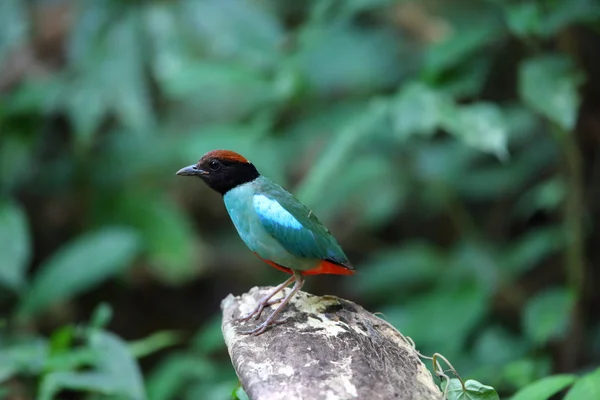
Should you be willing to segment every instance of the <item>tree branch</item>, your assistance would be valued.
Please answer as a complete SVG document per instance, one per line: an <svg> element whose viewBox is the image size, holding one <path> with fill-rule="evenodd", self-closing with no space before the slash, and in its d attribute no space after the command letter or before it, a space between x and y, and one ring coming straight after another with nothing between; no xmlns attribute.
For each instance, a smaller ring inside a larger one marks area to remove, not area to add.
<svg viewBox="0 0 600 400"><path fill-rule="evenodd" d="M234 320L251 311L270 288L255 288L240 297L229 296L222 301L223 318L222 331L235 369L244 388L252 400L308 399L313 400L377 399L414 400L442 399L442 394L411 343L388 323L373 315L354 303L332 296L314 296L301 291L296 295L282 314L289 319L284 324L276 326L259 336L242 335L238 333L253 328L259 321L239 322ZM265 309L262 321L273 309Z"/></svg>

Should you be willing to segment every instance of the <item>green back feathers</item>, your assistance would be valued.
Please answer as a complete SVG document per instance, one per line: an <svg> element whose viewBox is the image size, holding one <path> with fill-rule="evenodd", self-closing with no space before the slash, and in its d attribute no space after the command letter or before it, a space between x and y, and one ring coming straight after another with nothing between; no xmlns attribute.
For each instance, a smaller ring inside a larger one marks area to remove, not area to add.
<svg viewBox="0 0 600 400"><path fill-rule="evenodd" d="M288 252L297 257L327 260L350 268L349 261L336 240L327 229L308 208L301 203L282 187L266 179L261 179L260 186L253 198L254 209L266 231L282 245Z"/></svg>

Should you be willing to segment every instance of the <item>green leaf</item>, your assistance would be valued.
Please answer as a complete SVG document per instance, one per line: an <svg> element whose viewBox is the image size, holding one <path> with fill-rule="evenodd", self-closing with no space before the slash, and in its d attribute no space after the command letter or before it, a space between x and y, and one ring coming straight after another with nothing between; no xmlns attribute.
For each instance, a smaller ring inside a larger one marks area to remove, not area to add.
<svg viewBox="0 0 600 400"><path fill-rule="evenodd" d="M479 97L488 80L491 69L493 65L493 59L486 54L480 54L465 61L458 67L444 73L444 80L436 85L439 92L456 99L473 98Z"/></svg>
<svg viewBox="0 0 600 400"><path fill-rule="evenodd" d="M186 391L186 396L183 398L190 399L232 399L232 387L235 387L239 381L236 376L226 380L222 380L214 382L210 382L202 381L191 385Z"/></svg>
<svg viewBox="0 0 600 400"><path fill-rule="evenodd" d="M578 87L583 81L583 75L577 71L572 60L568 56L556 55L548 55L527 60L519 68L519 93L523 102L536 111L565 130L570 131L575 127L581 99L578 92Z"/></svg>
<svg viewBox="0 0 600 400"><path fill-rule="evenodd" d="M536 185L524 192L518 201L515 208L515 212L519 217L528 218L537 211L551 212L558 209L565 199L567 189L564 181L557 176Z"/></svg>
<svg viewBox="0 0 600 400"><path fill-rule="evenodd" d="M469 105L446 109L442 119L442 125L447 131L463 141L467 144L476 148L482 151L494 154L499 158L504 160L508 157L507 142L507 125L502 111L496 104L490 103L482 102Z"/></svg>
<svg viewBox="0 0 600 400"><path fill-rule="evenodd" d="M38 337L22 337L15 343L3 343L0 347L0 382L4 382L9 378L16 374L40 374L49 355L49 347L47 341Z"/></svg>
<svg viewBox="0 0 600 400"><path fill-rule="evenodd" d="M222 318L220 314L216 314L204 324L200 330L195 334L192 340L192 344L193 348L205 354L209 354L224 350L225 348L225 344L221 327Z"/></svg>
<svg viewBox="0 0 600 400"><path fill-rule="evenodd" d="M391 307L382 311L386 319L406 335L412 337L418 337L420 345L441 350L447 353L462 347L471 331L481 320L489 308L489 300L487 292L482 288L472 285L465 284L459 287L441 288L413 297L402 307ZM440 336L440 329L445 333ZM452 337L451 341L446 339Z"/></svg>
<svg viewBox="0 0 600 400"><path fill-rule="evenodd" d="M305 78L310 89L322 95L339 92L369 92L375 89L392 88L397 82L402 74L407 72L410 65L410 59L400 60L399 47L400 43L389 32L373 29L369 30L365 29L360 30L349 24L341 23L310 25L302 30L298 40L298 49L295 53L293 61L294 65Z"/></svg>
<svg viewBox="0 0 600 400"><path fill-rule="evenodd" d="M107 42L105 46L107 53L104 68L105 73L111 77L111 86L105 89L108 93L112 112L117 115L124 126L136 133L148 135L155 123L153 111L150 102L150 95L146 80L140 14L134 9L130 9L123 17L112 24L106 38Z"/></svg>
<svg viewBox="0 0 600 400"><path fill-rule="evenodd" d="M379 298L383 299L388 298L391 294L404 291L399 290L429 283L435 280L439 275L441 266L447 264L447 260L434 245L423 242L410 242L398 249L377 253L373 258L360 267L369 272L360 281L347 283L364 296L375 299Z"/></svg>
<svg viewBox="0 0 600 400"><path fill-rule="evenodd" d="M559 34L561 30L570 25L580 24L588 24L591 26L599 20L600 16L600 3L595 0L559 0L553 2L552 6L543 21L541 33L544 37L548 38L554 35ZM547 6L544 11L548 11ZM548 4L547 2L544 6Z"/></svg>
<svg viewBox="0 0 600 400"><path fill-rule="evenodd" d="M448 400L498 400L500 399L494 388L490 386L484 385L477 381L473 380L467 380L464 385L464 389L459 379L454 378L449 381L450 382L444 381L441 388L445 390L447 385Z"/></svg>
<svg viewBox="0 0 600 400"><path fill-rule="evenodd" d="M98 372L105 376L109 376L111 380L110 386L115 393L119 393L127 396L128 398L136 400L146 398L142 375L138 365L127 345L122 339L112 333L100 330L95 330L90 333L89 342L90 348L96 353L97 361L96 366Z"/></svg>
<svg viewBox="0 0 600 400"><path fill-rule="evenodd" d="M519 37L525 37L539 33L542 25L541 4L536 1L524 1L519 3L512 3L509 5L503 5L506 20L509 28L512 33Z"/></svg>
<svg viewBox="0 0 600 400"><path fill-rule="evenodd" d="M34 159L36 140L31 138L19 131L10 134L4 131L0 143L0 186L5 190L13 190L18 188L28 181L32 171L29 167ZM0 103L0 111L5 105Z"/></svg>
<svg viewBox="0 0 600 400"><path fill-rule="evenodd" d="M462 171L463 175L460 175L448 183L457 188L463 197L481 202L486 201L496 201L497 199L520 194L538 175L538 171L544 168L551 168L556 157L556 144L546 140L536 140L536 152L515 152L509 163L483 164L474 160ZM468 174L468 179L464 179L464 174Z"/></svg>
<svg viewBox="0 0 600 400"><path fill-rule="evenodd" d="M159 365L150 375L148 379L148 390L149 398L156 400L167 400L180 397L178 395L182 388L191 381L205 380L211 382L216 382L219 378L219 371L215 369L215 365L205 358L192 355L192 352L185 352L185 354L175 354L170 356Z"/></svg>
<svg viewBox="0 0 600 400"><path fill-rule="evenodd" d="M489 48L491 44L503 38L502 26L495 21L491 21L487 16L474 23L470 21L451 35L446 35L445 40L427 48L424 69L426 76L436 77L442 74L446 70L453 68L460 64L466 60L470 60L473 55L482 49Z"/></svg>
<svg viewBox="0 0 600 400"><path fill-rule="evenodd" d="M19 310L20 316L28 316L43 310L52 304L72 297L88 289L117 274L127 267L139 251L139 240L137 235L134 231L123 228L112 227L99 230L82 236L69 243L54 254L40 266L30 288L22 301Z"/></svg>
<svg viewBox="0 0 600 400"><path fill-rule="evenodd" d="M516 239L501 256L504 269L511 274L518 275L531 270L547 257L561 249L565 246L566 242L565 234L563 226L546 226L546 227L530 230Z"/></svg>
<svg viewBox="0 0 600 400"><path fill-rule="evenodd" d="M59 101L61 92L64 84L62 77L54 76L31 78L21 83L18 87L11 91L11 95L6 98L6 104L2 104L2 108L6 107L4 111L8 114L44 114L56 108ZM27 136L19 138L27 140Z"/></svg>
<svg viewBox="0 0 600 400"><path fill-rule="evenodd" d="M323 193L330 184L330 182L345 164L351 155L366 139L387 117L388 109L388 103L380 100L374 100L363 111L352 116L331 140L326 151L322 151L322 155L297 189L297 197L310 207L318 202Z"/></svg>
<svg viewBox="0 0 600 400"><path fill-rule="evenodd" d="M104 91L109 85L108 79L101 69L105 64L101 46L103 32L113 16L104 2L86 2L84 6L77 8L78 14L71 32L68 38L67 50L70 63L75 71L75 75L64 93L66 110L72 123L76 143L85 147L91 143L93 136L109 109L109 101Z"/></svg>
<svg viewBox="0 0 600 400"><path fill-rule="evenodd" d="M180 284L188 281L200 272L197 255L202 252L202 243L197 239L192 226L187 215L171 201L167 201L157 193L142 191L128 191L121 196L108 200L99 195L96 207L99 215L95 218L99 221L110 221L115 224L135 227L144 243L144 248L153 272L162 280L171 284Z"/></svg>
<svg viewBox="0 0 600 400"><path fill-rule="evenodd" d="M113 316L113 312L112 308L108 303L102 302L95 308L90 319L89 326L91 328L99 328L97 329L105 328L110 322Z"/></svg>
<svg viewBox="0 0 600 400"><path fill-rule="evenodd" d="M503 108L505 117L507 121L509 132L509 142L516 147L526 146L531 143L532 138L539 140L539 133L544 124L539 118L535 112L519 102L510 104ZM553 146L552 153L556 152L554 142L551 138L545 137L545 142Z"/></svg>
<svg viewBox="0 0 600 400"><path fill-rule="evenodd" d="M572 384L575 380L577 376L564 374L562 375L556 375L543 378L533 383L532 383L518 391L510 400L546 400ZM580 397L577 399L584 399L585 397ZM592 397L587 397L591 399Z"/></svg>
<svg viewBox="0 0 600 400"><path fill-rule="evenodd" d="M263 68L273 67L280 57L280 46L284 39L285 33L281 24L274 13L270 12L265 4L258 2L239 1L233 0L208 1L186 0L181 3L180 13L185 16L185 21L189 23L195 34L207 43L206 51L220 59L235 57L238 65L242 63Z"/></svg>
<svg viewBox="0 0 600 400"><path fill-rule="evenodd" d="M484 368L489 367L493 369L494 375L497 375L497 368L505 366L506 364L526 355L529 349L524 339L520 336L513 335L507 330L499 326L490 326L478 332L473 348L473 353L472 362L476 365L480 365Z"/></svg>
<svg viewBox="0 0 600 400"><path fill-rule="evenodd" d="M94 64L96 61L97 44L104 33L106 27L119 11L117 7L107 7L107 0L91 1L79 2L74 10L79 14L74 19L74 24L71 33L68 37L67 49L67 55L70 63L78 68L82 67L88 64Z"/></svg>
<svg viewBox="0 0 600 400"><path fill-rule="evenodd" d="M73 127L77 143L84 147L90 146L94 133L101 123L109 108L109 103L105 98L101 90L101 83L99 78L90 73L89 77L81 77L73 81L69 90L67 90L65 104L66 109Z"/></svg>
<svg viewBox="0 0 600 400"><path fill-rule="evenodd" d="M442 120L444 109L450 106L449 99L435 90L419 82L406 84L396 97L395 101L391 106L392 121L397 136L404 139L414 134L432 135L438 127Z"/></svg>
<svg viewBox="0 0 600 400"><path fill-rule="evenodd" d="M93 135L109 112L113 113L125 127L137 133L151 133L154 122L144 68L141 40L141 20L137 10L130 7L121 7L117 13L116 7L109 7L99 1L97 4L88 3L82 10L69 43L69 52L75 72L74 77L65 93L65 104L75 131L77 143L85 147L90 145Z"/></svg>
<svg viewBox="0 0 600 400"><path fill-rule="evenodd" d="M111 8L107 7L105 2L98 1L96 2L86 2L84 6L77 8L78 14L71 33L68 37L67 50L69 61L75 71L74 77L65 91L65 107L73 127L76 143L85 147L91 143L93 135L107 113L110 105L104 91L110 84L109 79L102 70L105 57L101 48L103 33L113 16Z"/></svg>
<svg viewBox="0 0 600 400"><path fill-rule="evenodd" d="M547 39L560 32L560 30L572 24L592 22L600 16L600 6L596 0L558 0L551 2L528 1L516 2L503 2L502 4L509 29L518 37L536 36Z"/></svg>
<svg viewBox="0 0 600 400"><path fill-rule="evenodd" d="M232 399L235 400L250 400L248 395L242 386L241 385L234 389L234 390L232 394Z"/></svg>
<svg viewBox="0 0 600 400"><path fill-rule="evenodd" d="M166 348L174 346L182 341L181 333L173 331L159 331L161 332L156 332L147 337L130 343L129 348L132 355L137 358L142 358Z"/></svg>
<svg viewBox="0 0 600 400"><path fill-rule="evenodd" d="M425 145L419 146L414 148L411 155L412 161L411 166L414 171L413 173L421 180L429 184L431 188L436 188L441 182L443 187L452 187L462 180L466 171L473 172L470 165L482 155L473 148L465 145L461 142L457 140L448 138L447 140L439 141L432 141ZM447 205L446 192L443 196L439 196L440 190L426 190L417 192L418 198L435 203L428 206L435 208Z"/></svg>
<svg viewBox="0 0 600 400"><path fill-rule="evenodd" d="M137 203L139 208L135 214L139 218L135 221L139 224L140 233L146 242L149 258L152 266L157 275L167 282L175 284L186 282L200 272L201 265L199 265L197 256L202 253L202 243L197 240L188 216L183 214L182 208L176 208L172 202L161 201L157 197L153 200L146 199L143 206Z"/></svg>
<svg viewBox="0 0 600 400"><path fill-rule="evenodd" d="M312 208L322 221L327 222L347 210L360 210L353 221L355 225L369 229L388 224L390 219L398 212L406 198L409 196L407 179L395 169L395 165L392 160L373 154L355 154L353 162L345 166L343 174L338 174L337 178L328 183L329 196L320 198ZM355 190L359 186L363 190ZM378 196L372 196L375 192ZM339 206L343 204L343 208Z"/></svg>
<svg viewBox="0 0 600 400"><path fill-rule="evenodd" d="M504 381L509 385L516 388L522 388L538 380L546 377L551 374L552 362L548 357L542 357L534 358L526 356L522 358L508 363L502 368L501 375ZM497 368L495 372L496 376L498 373Z"/></svg>
<svg viewBox="0 0 600 400"><path fill-rule="evenodd" d="M13 290L17 290L23 287L25 280L25 274L30 255L30 237L26 216L23 210L16 204L9 200L0 201L0 284Z"/></svg>
<svg viewBox="0 0 600 400"><path fill-rule="evenodd" d="M251 115L267 106L274 105L276 99L275 88L271 81L263 74L250 67L229 62L205 60L196 60L188 62L173 73L163 77L162 85L166 95L175 100L182 100L181 104L189 109L189 113L198 118L197 113L206 118L218 120L232 120Z"/></svg>
<svg viewBox="0 0 600 400"><path fill-rule="evenodd" d="M83 372L61 371L57 371L46 374L42 379L39 392L39 400L51 400L55 399L55 395L61 391L67 389L79 391L84 391L107 395L122 395L122 393L114 389L114 385L110 375L94 372ZM143 399L141 398L135 398L131 397L132 400Z"/></svg>
<svg viewBox="0 0 600 400"><path fill-rule="evenodd" d="M500 282L497 259L498 259L497 250L491 243L475 239L469 239L467 238L457 243L454 247L449 262L443 270L445 270L446 276L443 284L448 285L452 283L459 284L463 284L465 280L478 282L479 287L490 293L494 293Z"/></svg>
<svg viewBox="0 0 600 400"><path fill-rule="evenodd" d="M178 5L174 3L154 2L146 5L143 10L147 36L152 47L151 56L151 66L153 75L161 88L166 89L166 85L181 71L190 60L192 54L185 41L184 28L178 15Z"/></svg>
<svg viewBox="0 0 600 400"><path fill-rule="evenodd" d="M600 399L600 367L594 371L583 376L577 380L573 386L569 391L563 400L597 399Z"/></svg>
<svg viewBox="0 0 600 400"><path fill-rule="evenodd" d="M50 339L50 349L52 354L61 353L67 351L71 347L74 337L75 331L75 327L72 325L66 325L61 327L54 331Z"/></svg>
<svg viewBox="0 0 600 400"><path fill-rule="evenodd" d="M526 305L523 313L522 320L523 327L527 336L535 343L539 345L543 344L551 340L561 338L566 334L570 319L570 317L575 298L571 292L564 288L552 288L544 291L535 295Z"/></svg>
<svg viewBox="0 0 600 400"><path fill-rule="evenodd" d="M88 348L73 348L67 351L56 354L52 354L44 363L44 371L66 371L75 370L80 368L93 366L96 360L95 354Z"/></svg>

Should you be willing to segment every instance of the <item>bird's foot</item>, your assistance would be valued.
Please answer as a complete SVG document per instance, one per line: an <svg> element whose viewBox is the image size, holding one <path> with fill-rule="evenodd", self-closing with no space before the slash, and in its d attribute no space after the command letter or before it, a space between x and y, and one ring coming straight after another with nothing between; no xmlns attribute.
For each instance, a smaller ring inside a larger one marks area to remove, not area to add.
<svg viewBox="0 0 600 400"><path fill-rule="evenodd" d="M253 329L249 331L239 332L242 334L250 334L256 336L263 333L271 326L283 323L287 320L286 318L282 319L276 319L279 313L284 309L296 292L298 292L302 287L304 283L304 279L298 271L293 271L293 277L289 279L277 288L276 292L281 290L284 286L288 284L293 280L295 280L294 288L281 300L281 304L271 313L264 322ZM258 307L250 314L260 313L265 305L269 303L267 300L275 294L273 293L259 302ZM271 301L277 302L280 300L272 300Z"/></svg>
<svg viewBox="0 0 600 400"><path fill-rule="evenodd" d="M244 322L249 320L253 318L253 316L255 320L258 320L261 314L265 307L281 302L284 298L280 298L278 299L270 300L265 302L263 301L259 302L255 309L253 310L249 313L244 316L237 319L235 320L238 322Z"/></svg>
<svg viewBox="0 0 600 400"><path fill-rule="evenodd" d="M253 329L252 330L244 331L240 332L240 334L257 336L263 333L268 329L273 326L281 324L287 322L288 318L283 318L275 320L271 320L268 318L265 322L259 325Z"/></svg>

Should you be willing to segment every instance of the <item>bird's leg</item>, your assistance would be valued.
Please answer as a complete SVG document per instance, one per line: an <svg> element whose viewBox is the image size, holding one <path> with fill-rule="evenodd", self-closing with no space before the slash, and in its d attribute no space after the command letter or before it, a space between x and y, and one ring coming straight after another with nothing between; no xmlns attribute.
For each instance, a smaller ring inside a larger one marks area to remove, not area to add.
<svg viewBox="0 0 600 400"><path fill-rule="evenodd" d="M265 321L265 322L261 324L252 330L243 332L240 333L245 334L251 334L255 336L262 334L271 325L275 325L284 321L279 320L275 320L276 316L278 315L291 299L302 287L306 279L298 272L294 270L295 283L292 289L289 294L285 297L281 303Z"/></svg>
<svg viewBox="0 0 600 400"><path fill-rule="evenodd" d="M254 317L257 319L259 318L264 308L271 305L282 301L282 299L269 300L274 296L286 287L290 285L297 278L293 275L281 284L275 288L272 292L260 299L255 309L246 315L236 320L239 321L246 321Z"/></svg>

